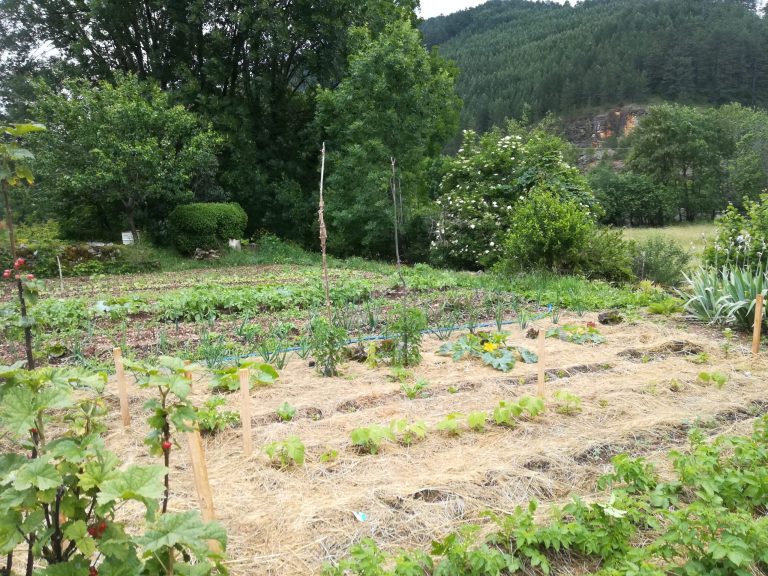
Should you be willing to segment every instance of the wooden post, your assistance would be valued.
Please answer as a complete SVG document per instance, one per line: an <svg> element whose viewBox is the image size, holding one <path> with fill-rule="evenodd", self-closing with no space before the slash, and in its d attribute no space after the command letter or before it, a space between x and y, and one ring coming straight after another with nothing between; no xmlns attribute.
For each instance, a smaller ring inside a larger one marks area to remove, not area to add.
<svg viewBox="0 0 768 576"><path fill-rule="evenodd" d="M192 372L188 371L184 372L184 377L192 382L193 376ZM185 366L189 366L191 364L191 360L185 360L184 363Z"/></svg>
<svg viewBox="0 0 768 576"><path fill-rule="evenodd" d="M538 396L543 398L545 394L545 369L544 365L545 359L545 344L546 332L544 328L540 328L538 339L538 373L537 390L536 392Z"/></svg>
<svg viewBox="0 0 768 576"><path fill-rule="evenodd" d="M121 409L122 421L124 427L129 426L131 421L129 409L129 401L122 356L122 352L121 348L117 347L113 349L113 354L116 371L116 375L120 405Z"/></svg>
<svg viewBox="0 0 768 576"><path fill-rule="evenodd" d="M203 521L208 522L215 520L212 492L210 486L205 456L199 429L195 426L192 431L186 433L189 449L195 486L197 494ZM213 552L220 552L220 548L218 542L214 541L209 541L209 546Z"/></svg>
<svg viewBox="0 0 768 576"><path fill-rule="evenodd" d="M762 294L758 294L756 298L755 309L755 317L753 333L753 340L752 351L753 355L757 355L760 350L761 331L762 327L763 311L764 298Z"/></svg>
<svg viewBox="0 0 768 576"><path fill-rule="evenodd" d="M248 367L239 370L239 376L241 395L241 401L240 414L243 438L243 447L245 458L251 458L253 451L251 425L251 415L250 376Z"/></svg>

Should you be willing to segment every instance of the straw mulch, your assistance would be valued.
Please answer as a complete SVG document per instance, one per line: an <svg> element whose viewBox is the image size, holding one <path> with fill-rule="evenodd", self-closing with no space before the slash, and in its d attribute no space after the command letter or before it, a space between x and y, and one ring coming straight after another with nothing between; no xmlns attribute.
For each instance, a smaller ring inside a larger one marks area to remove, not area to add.
<svg viewBox="0 0 768 576"><path fill-rule="evenodd" d="M355 427L389 423L392 419L424 420L432 426L450 412L492 411L500 400L535 394L536 365L519 364L507 375L471 361L454 362L435 353L441 342L425 339L423 363L411 371L429 382L429 397L409 401L388 377L389 370L348 363L341 378L321 379L303 361L292 359L275 386L252 392L254 457L244 460L239 428L203 440L217 517L229 532L228 562L233 576L313 574L320 571L323 563L342 557L353 543L370 536L387 550L423 546L466 523L483 522L482 511L508 512L534 498L545 504L567 500L572 494L591 496L596 478L609 469L611 456L626 451L664 465L667 450L686 446L686 431L696 420L714 434L749 431L754 417L768 411L764 385L768 362L750 357L747 341L737 342L728 359L724 358L719 333L677 318L666 320L650 317L631 324L599 328L608 341L601 345L579 345L547 339L548 412L532 421L524 421L514 430L489 425L483 434L465 430L458 438L431 431L425 440L407 448L388 442L379 455L362 455L351 446L350 433ZM146 432L141 404L149 392L132 389L133 428L123 431L116 402L107 442L127 463L149 462L142 439ZM307 464L300 468L280 470L271 466L259 449L267 443L297 434L307 446ZM171 510L198 507L187 450L173 450ZM582 397L583 412L572 417L555 413L550 393L560 388ZM728 374L728 384L721 389L696 381L700 371L716 371ZM300 410L293 422L278 422L274 410L286 400ZM509 342L536 350L536 344L514 326ZM330 448L339 452L337 460L321 464L318 457ZM596 314L581 318L565 316L560 323L597 321ZM206 398L204 382L197 382L195 400ZM708 364L694 363L701 351L709 355ZM239 394L227 398L231 408L237 410ZM365 513L365 521L357 520L355 512Z"/></svg>

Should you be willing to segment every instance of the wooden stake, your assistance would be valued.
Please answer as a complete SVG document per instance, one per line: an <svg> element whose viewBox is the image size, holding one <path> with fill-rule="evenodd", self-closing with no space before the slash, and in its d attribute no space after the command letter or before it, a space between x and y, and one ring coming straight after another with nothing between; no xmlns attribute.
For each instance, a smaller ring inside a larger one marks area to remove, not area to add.
<svg viewBox="0 0 768 576"><path fill-rule="evenodd" d="M192 372L188 371L184 372L184 377L192 382L193 376ZM184 363L185 366L189 366L191 364L191 360L185 360Z"/></svg>
<svg viewBox="0 0 768 576"><path fill-rule="evenodd" d="M245 457L250 458L253 452L251 426L251 414L250 377L248 368L239 369L239 376L241 395L241 401L240 414L243 438L243 448Z"/></svg>
<svg viewBox="0 0 768 576"><path fill-rule="evenodd" d="M189 449L195 486L198 497L201 513L204 522L214 521L215 517L212 493L209 481L205 455L199 429L195 426L192 431L186 433ZM209 541L209 547L214 552L220 552L220 547L217 541Z"/></svg>
<svg viewBox="0 0 768 576"><path fill-rule="evenodd" d="M129 402L127 386L123 364L122 353L122 349L118 347L113 349L113 354L116 371L116 375L123 426L128 427L131 421L129 409Z"/></svg>
<svg viewBox="0 0 768 576"><path fill-rule="evenodd" d="M538 369L537 394L538 396L543 398L545 394L545 369L544 365L545 359L545 342L546 332L544 328L540 328L538 339Z"/></svg>
<svg viewBox="0 0 768 576"><path fill-rule="evenodd" d="M762 327L763 311L764 298L762 294L758 294L756 298L755 311L755 317L753 333L753 340L752 351L753 355L759 354L760 349L761 331Z"/></svg>

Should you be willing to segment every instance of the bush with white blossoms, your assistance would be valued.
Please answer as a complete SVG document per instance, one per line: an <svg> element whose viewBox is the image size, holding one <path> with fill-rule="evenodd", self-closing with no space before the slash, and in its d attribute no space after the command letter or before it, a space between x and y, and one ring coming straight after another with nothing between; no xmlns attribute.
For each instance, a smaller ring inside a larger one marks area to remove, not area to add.
<svg viewBox="0 0 768 576"><path fill-rule="evenodd" d="M733 205L729 205L724 214L716 220L717 229L715 242L709 243L705 251L705 260L708 264L716 266L731 265L750 268L762 265L764 269L768 266L768 189L757 202L744 198L745 214L740 213Z"/></svg>
<svg viewBox="0 0 768 576"><path fill-rule="evenodd" d="M463 132L463 145L455 157L448 162L439 187L440 197L436 200L439 214L431 246L434 261L462 268L488 268L502 257L504 243L515 208L534 187L545 185L551 191L566 200L575 202L589 210L594 210L595 200L585 178L564 160L563 155L567 145L562 139L539 130L528 132L512 121L504 130L496 129L483 135L470 131Z"/></svg>

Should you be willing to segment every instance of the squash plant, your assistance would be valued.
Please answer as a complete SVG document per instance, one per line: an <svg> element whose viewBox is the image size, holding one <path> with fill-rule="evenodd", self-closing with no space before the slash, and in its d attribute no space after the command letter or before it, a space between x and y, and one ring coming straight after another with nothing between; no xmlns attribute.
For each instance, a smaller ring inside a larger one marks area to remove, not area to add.
<svg viewBox="0 0 768 576"><path fill-rule="evenodd" d="M0 454L0 554L5 555L4 573L12 574L15 564L21 565L25 576L35 576L128 575L227 574L220 553L210 551L207 541L217 541L222 551L226 544L226 533L215 523L203 524L196 512L156 516L164 490L163 480L167 467L134 465L121 468L119 458L106 448L101 435L106 428L102 420L106 410L102 397L106 376L74 370L46 369L27 371L18 363L12 366L0 366L0 430L11 450ZM133 536L116 517L116 511L131 500L143 506L147 528L143 535ZM18 547L26 549L22 558L13 558Z"/></svg>

